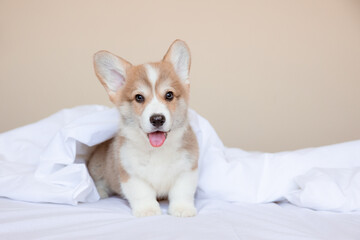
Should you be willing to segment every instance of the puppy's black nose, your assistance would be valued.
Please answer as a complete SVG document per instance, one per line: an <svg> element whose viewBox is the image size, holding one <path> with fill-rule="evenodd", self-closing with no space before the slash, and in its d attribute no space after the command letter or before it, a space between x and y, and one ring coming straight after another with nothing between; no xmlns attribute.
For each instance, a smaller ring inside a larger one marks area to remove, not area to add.
<svg viewBox="0 0 360 240"><path fill-rule="evenodd" d="M151 116L150 119L151 124L156 127L160 127L161 126L165 123L166 119L164 115L160 114L155 114Z"/></svg>

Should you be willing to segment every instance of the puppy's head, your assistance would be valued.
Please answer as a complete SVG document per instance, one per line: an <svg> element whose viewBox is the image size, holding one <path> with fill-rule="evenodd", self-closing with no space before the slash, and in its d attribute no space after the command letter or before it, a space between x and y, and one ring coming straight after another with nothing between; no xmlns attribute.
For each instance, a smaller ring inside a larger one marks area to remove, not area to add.
<svg viewBox="0 0 360 240"><path fill-rule="evenodd" d="M122 58L105 51L99 51L94 56L94 65L96 74L102 84L105 88L111 100L118 108L120 113L122 128L138 133L149 139L150 146L157 147L162 146L171 131L181 128L187 122L187 111L189 92L190 51L185 42L177 39L169 48L162 61L135 66Z"/></svg>

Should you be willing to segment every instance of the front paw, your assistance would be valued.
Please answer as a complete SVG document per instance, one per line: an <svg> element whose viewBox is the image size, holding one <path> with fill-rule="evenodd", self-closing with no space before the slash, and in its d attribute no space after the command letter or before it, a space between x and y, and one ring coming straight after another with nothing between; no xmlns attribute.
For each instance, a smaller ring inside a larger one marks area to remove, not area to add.
<svg viewBox="0 0 360 240"><path fill-rule="evenodd" d="M196 215L197 213L197 211L193 203L188 203L184 202L182 203L174 203L170 204L169 209L169 214L173 216L180 217L192 217Z"/></svg>
<svg viewBox="0 0 360 240"><path fill-rule="evenodd" d="M108 198L109 196L109 195L106 191L102 189L98 189L98 193L101 199Z"/></svg>
<svg viewBox="0 0 360 240"><path fill-rule="evenodd" d="M141 204L134 207L133 207L132 211L134 216L137 217L143 217L152 216L161 215L161 210L159 205L158 203L156 204Z"/></svg>

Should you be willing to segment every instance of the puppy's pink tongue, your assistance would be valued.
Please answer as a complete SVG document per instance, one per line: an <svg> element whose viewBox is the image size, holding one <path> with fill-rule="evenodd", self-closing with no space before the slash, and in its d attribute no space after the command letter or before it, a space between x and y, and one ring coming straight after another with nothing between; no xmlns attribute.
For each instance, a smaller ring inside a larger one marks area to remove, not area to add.
<svg viewBox="0 0 360 240"><path fill-rule="evenodd" d="M165 132L156 131L158 132L149 133L148 135L150 143L153 147L158 147L162 146L165 141L166 137Z"/></svg>

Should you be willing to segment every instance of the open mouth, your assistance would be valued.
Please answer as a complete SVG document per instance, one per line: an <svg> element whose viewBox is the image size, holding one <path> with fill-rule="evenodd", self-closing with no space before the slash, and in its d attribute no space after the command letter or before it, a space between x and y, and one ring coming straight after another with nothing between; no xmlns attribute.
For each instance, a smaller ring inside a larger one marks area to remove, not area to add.
<svg viewBox="0 0 360 240"><path fill-rule="evenodd" d="M153 147L161 147L164 143L166 139L168 133L160 131L155 131L157 132L148 133L147 135L149 139L150 143Z"/></svg>

